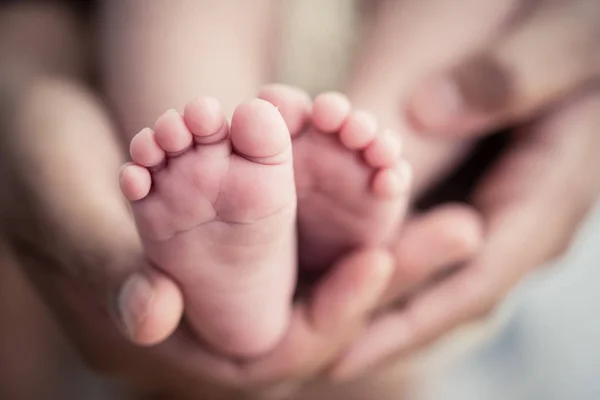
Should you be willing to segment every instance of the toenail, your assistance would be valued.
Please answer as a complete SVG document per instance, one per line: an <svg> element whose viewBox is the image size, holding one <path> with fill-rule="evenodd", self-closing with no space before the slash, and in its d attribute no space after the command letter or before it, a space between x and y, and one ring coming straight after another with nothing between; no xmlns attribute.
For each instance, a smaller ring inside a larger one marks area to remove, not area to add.
<svg viewBox="0 0 600 400"><path fill-rule="evenodd" d="M219 101L217 99L210 97L205 97L202 99L208 111L213 114L217 114L220 113L221 109Z"/></svg>

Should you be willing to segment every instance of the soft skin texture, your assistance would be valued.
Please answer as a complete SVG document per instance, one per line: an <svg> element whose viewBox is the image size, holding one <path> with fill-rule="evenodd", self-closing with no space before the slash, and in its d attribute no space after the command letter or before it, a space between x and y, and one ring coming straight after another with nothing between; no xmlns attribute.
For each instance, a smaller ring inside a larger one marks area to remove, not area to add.
<svg viewBox="0 0 600 400"><path fill-rule="evenodd" d="M19 106L35 99L45 107L23 107L18 111L22 121L39 121L37 125L2 131L2 172L11 171L18 179L2 180L2 193L19 194L20 204L3 203L2 216L22 216L20 226L6 224L2 226L17 257L90 363L100 369L113 372L131 381L164 388L165 392L200 395L215 387L215 395L232 393L223 388L245 387L257 394L256 387L243 380L211 379L211 384L203 385L207 373L200 371L198 359L182 357L181 353L137 348L129 345L111 325L110 312L121 327L120 314L114 312L120 287L134 287L140 276L148 277L144 296L123 297L136 300L120 309L139 316L128 333L136 343L148 343L167 336L181 299L172 281L141 263L140 250L133 225L122 204L114 180L121 159L116 145L110 144L107 152L97 150L95 139L111 137L105 133L97 135L86 129L91 124L77 125L70 137L83 137L78 141L65 140L64 122L76 116L64 107L48 108L65 93L75 96L70 109L84 98L98 111L102 109L95 99L75 85L53 80L36 86ZM512 284L533 268L564 250L577 226L597 196L597 134L593 118L598 114L596 94L592 85L577 94L567 85L564 93L574 96L556 96L565 103L552 109L540 108L546 114L524 128L496 171L481 186L479 200L501 187L502 196L488 196L495 201L477 201L485 212L488 241L477 261L463 270L462 279L441 282L414 300L408 311L389 314L396 323L379 325L378 331L400 339L382 352L364 352L366 340L361 338L346 360L346 377L359 374L368 366L393 359L396 351L402 354L435 339L462 323L479 317L493 307ZM268 375L281 389L283 381L299 384L308 375L320 375L327 358L322 350L343 347L343 340L324 329L318 329L318 338L302 346L281 346L278 360L272 358ZM526 2L513 1L452 4L461 30L431 29L431 21L425 17L447 2L428 2L402 2L423 9L421 17L411 19L415 25L397 23L410 31L402 37L410 48L422 48L422 42L414 29L431 32L438 49L459 48L449 32L467 32L469 37L487 41L490 36L464 20L464 14L474 15L473 3L485 7L489 4L518 8ZM442 221L436 212L413 221L400 240L413 241L418 233L429 238L431 253L435 253L441 243L462 243L454 227L463 226L474 214L447 208ZM452 264L414 254L399 243L394 248L402 269L417 282L428 279L429 275L409 273L419 270L419 262L433 262L426 270L433 273ZM89 167L88 154L95 154L114 169L105 175ZM353 267L370 264L366 271L377 270L383 259L371 255L367 258L353 258ZM580 51L579 55L597 54L590 48L554 46L555 51L564 53L564 60L574 59L570 50ZM399 60L390 71L397 76L405 75L404 61L421 59L418 52ZM35 151L36 146L54 143L58 151L50 159L47 151ZM440 64L426 59L421 66L423 72L444 69ZM540 239L535 246L510 250L532 236ZM68 182L54 178L79 169L85 171ZM583 10L576 7L584 2L561 2L562 10ZM545 25L538 36L552 38L555 33ZM516 18L522 27L537 25L529 18ZM468 19L472 23L485 22L483 15L494 15L496 11ZM524 15L548 15L531 6ZM598 25L587 19L573 18L589 28ZM364 299L352 295L353 307L366 304ZM366 314L361 311L348 318L358 322ZM474 48L465 45L464 52L454 57L455 62ZM339 294L328 282L323 292ZM326 311L319 317L338 324ZM149 123L151 119L129 129L131 133ZM325 302L316 308L335 309L331 303ZM94 194L100 192L108 194L101 203ZM515 61L545 59L516 56ZM577 28L567 24L559 24L568 32ZM515 25L507 25L501 32L512 32ZM441 38L450 40L448 46L439 46ZM585 12L580 14L592 19L597 13ZM11 153L20 154L19 161L8 157ZM161 112L170 104L161 104L156 112ZM539 221L550 222L540 231ZM459 262L469 259L468 255L451 261ZM495 32L497 24L484 23ZM519 82L531 82L532 77L523 77ZM62 124L47 124L54 117ZM66 164L56 164L56 159L69 160ZM190 347L181 346L186 354L192 353ZM190 99L182 95L181 105ZM32 167L45 173L31 173ZM105 235L106 229L119 235ZM254 371L255 363L244 371ZM340 323L345 330L352 324ZM146 99L163 98L139 95ZM408 87L397 92L407 94ZM463 295L456 297L457 287ZM543 1L529 4L551 4ZM126 51L122 58L127 65Z"/></svg>
<svg viewBox="0 0 600 400"><path fill-rule="evenodd" d="M150 262L180 283L184 295L186 320L204 340L229 355L241 357L256 357L272 349L287 329L296 271L296 198L290 133L277 109L265 100L253 99L236 107L230 127L223 114L218 101L210 98L200 98L187 104L183 116L172 109L159 117L153 130L145 129L133 138L130 151L136 164L125 165L121 173L121 189L130 201L145 251Z"/></svg>
<svg viewBox="0 0 600 400"><path fill-rule="evenodd" d="M326 268L355 248L385 246L396 234L403 219L409 183L408 165L400 159L400 144L393 134L377 132L376 121L365 112L351 110L347 99L338 93L324 93L312 104L301 90L281 85L271 85L261 90L259 97L269 101L256 99L239 105L234 112L230 127L223 115L218 101L211 98L200 98L187 104L182 115L171 109L159 117L153 129L145 128L132 139L130 149L134 163L125 165L121 172L121 190L132 203L132 208L148 261L181 283L184 296L186 319L199 336L217 349L231 356L256 358L272 349L287 329L296 267L296 197L300 198L298 228L300 236L300 267L305 269Z"/></svg>
<svg viewBox="0 0 600 400"><path fill-rule="evenodd" d="M293 137L294 167L298 198L299 263L303 270L323 270L349 251L357 248L387 246L398 232L405 215L411 176L410 168L401 155L401 144L396 134L378 126L377 120L367 112L352 109L347 98L339 93L331 92L318 95L312 104L307 99L307 95L294 88L274 84L265 87L258 96L277 106L287 122Z"/></svg>
<svg viewBox="0 0 600 400"><path fill-rule="evenodd" d="M342 259L314 289L309 297L295 305L290 326L283 340L268 357L242 364L233 359L218 356L195 340L184 327L178 329L164 344L148 348L130 343L146 344L171 333L182 312L182 295L177 285L158 270L147 264L133 223L121 198L115 177L122 159L111 134L111 128L95 98L71 83L56 81L41 81L25 92L12 135L2 136L3 149L12 149L9 153L3 152L3 183L2 211L3 230L19 261L88 364L102 373L119 376L129 383L152 392L165 393L167 398L196 398L200 396L227 396L245 394L253 398L296 391L314 378L323 376L327 366L336 360L369 319L392 278L393 263L389 255L378 251L366 251ZM430 248L442 251L456 241L454 225L436 227L448 234L429 238ZM409 248L398 248L398 258L418 260ZM426 224L416 220L411 226L412 236L418 237ZM471 255L453 253L447 264L467 258ZM55 153L45 152L47 140L54 144ZM92 120L94 129L82 129ZM10 223L17 215L21 224ZM107 195L101 198L94 195L100 191ZM92 154L98 159L89 163ZM75 175L73 165L80 166Z"/></svg>
<svg viewBox="0 0 600 400"><path fill-rule="evenodd" d="M269 358L241 366L233 360L216 357L211 351L193 342L185 329L179 331L164 345L150 349L138 346L161 341L172 333L182 314L182 292L172 280L145 262L137 234L114 178L124 157L113 127L102 103L90 93L83 81L50 67L46 72L20 75L7 81L10 85L2 85L3 112L12 111L1 131L0 227L20 266L25 271L88 365L106 374L116 375L130 384L145 388L152 392L167 393L167 399L206 396L222 397L243 392L254 398L269 394L296 391L311 377L322 377L326 366L334 360L368 318L388 283L392 267L389 256L376 251L367 251L341 260L305 301L297 305L285 339ZM456 230L450 225L441 228L446 234L430 237L431 248L442 251L455 241ZM473 248L456 259L456 251L446 261L450 264L469 258ZM210 77L210 84L219 85L217 75ZM400 258L416 259L410 252ZM166 101L161 97L153 97L157 102ZM7 34L6 39L19 37ZM46 151L51 143L53 152ZM42 42L50 36L40 36Z"/></svg>

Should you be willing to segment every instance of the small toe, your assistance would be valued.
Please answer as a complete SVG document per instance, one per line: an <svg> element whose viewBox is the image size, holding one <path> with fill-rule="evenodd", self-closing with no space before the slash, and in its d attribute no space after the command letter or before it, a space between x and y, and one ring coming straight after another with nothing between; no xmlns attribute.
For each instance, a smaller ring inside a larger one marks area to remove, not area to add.
<svg viewBox="0 0 600 400"><path fill-rule="evenodd" d="M383 134L376 136L374 140L364 149L364 158L368 165L375 167L392 167L398 162L401 151L401 145L399 137L393 131L387 130Z"/></svg>
<svg viewBox="0 0 600 400"><path fill-rule="evenodd" d="M175 110L169 110L162 115L155 123L155 134L156 140L160 147L168 153L177 154L187 149L192 144L192 136L183 120L182 116Z"/></svg>
<svg viewBox="0 0 600 400"><path fill-rule="evenodd" d="M238 154L252 161L268 164L284 162L291 154L291 139L286 125L279 111L269 102L259 99L253 99L238 106L234 112L231 124L231 139L233 147Z"/></svg>
<svg viewBox="0 0 600 400"><path fill-rule="evenodd" d="M312 121L315 127L322 132L327 133L338 132L346 120L351 110L351 105L349 100L343 95L337 92L328 92L317 96L313 104L312 117Z"/></svg>
<svg viewBox="0 0 600 400"><path fill-rule="evenodd" d="M285 122L292 137L296 136L300 132L307 122L311 112L311 100L307 93L298 88L281 84L271 84L262 88L259 94L259 98L269 102L277 108L281 114Z"/></svg>
<svg viewBox="0 0 600 400"><path fill-rule="evenodd" d="M162 163L165 157L165 152L158 144L155 138L155 134L153 130L149 128L145 128L133 137L130 144L130 154L134 162L145 167L155 167Z"/></svg>
<svg viewBox="0 0 600 400"><path fill-rule="evenodd" d="M229 132L229 128L220 104L216 99L209 97L200 97L187 104L184 110L184 119L185 123L191 132L195 141L200 144L207 144L216 143L226 138Z"/></svg>
<svg viewBox="0 0 600 400"><path fill-rule="evenodd" d="M398 196L401 191L401 183L398 174L393 169L388 168L377 171L373 178L372 182L371 187L372 192L378 197L385 199L392 199Z"/></svg>
<svg viewBox="0 0 600 400"><path fill-rule="evenodd" d="M372 114L365 111L356 111L350 114L340 132L340 141L348 148L352 150L357 150L365 148L368 145L375 139L378 125L376 119Z"/></svg>
<svg viewBox="0 0 600 400"><path fill-rule="evenodd" d="M129 201L137 201L142 199L148 195L151 185L151 175L147 168L133 164L126 164L121 171L120 184L122 192Z"/></svg>
<svg viewBox="0 0 600 400"><path fill-rule="evenodd" d="M410 187L412 178L412 171L409 164L407 162L403 162L396 168L385 168L377 171L373 177L371 184L371 190L376 196L385 199L393 199L399 196L407 193Z"/></svg>

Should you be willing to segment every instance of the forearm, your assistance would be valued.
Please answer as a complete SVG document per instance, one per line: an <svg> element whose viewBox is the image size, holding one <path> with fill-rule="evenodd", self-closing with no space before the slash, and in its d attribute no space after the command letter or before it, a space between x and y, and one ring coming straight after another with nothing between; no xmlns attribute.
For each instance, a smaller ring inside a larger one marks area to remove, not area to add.
<svg viewBox="0 0 600 400"><path fill-rule="evenodd" d="M106 2L101 17L102 66L105 87L129 139L140 129L152 123L161 113L170 108L182 109L184 104L198 95L207 95L217 97L227 112L231 112L237 103L255 94L263 83L270 78L276 34L275 16L280 7L279 2L272 0L248 1L203 1L189 0L173 2L166 0L147 2L140 0L125 1L111 0Z"/></svg>
<svg viewBox="0 0 600 400"><path fill-rule="evenodd" d="M118 346L126 340L117 335L103 301L106 294L96 295L108 284L99 271L104 269L117 271L124 258L131 257L125 247L135 248L137 238L126 233L129 216L118 195L117 173L122 156L112 136L112 129L98 101L87 90L84 83L88 74L87 58L83 52L85 37L74 16L66 8L39 2L33 4L21 3L0 7L0 236L0 269L2 288L7 300L2 313L18 312L20 316L3 335L2 354L6 365L17 380L21 370L23 379L35 378L26 385L12 382L0 389L4 393L16 387L20 395L51 391L48 385L40 385L41 380L55 381L53 355L47 353L52 335L24 300L29 298L17 278L23 271L35 286L45 306L52 310L87 359L96 365L110 365L109 360L123 353ZM24 347L10 348L21 342L29 352L17 362L9 358ZM10 337L11 329L18 336Z"/></svg>
<svg viewBox="0 0 600 400"><path fill-rule="evenodd" d="M26 274L82 355L93 365L103 369L111 369L126 362L112 360L126 357L127 340L119 334L110 315L109 293L116 293L123 271L139 254L139 245L133 224L118 189L118 170L123 157L113 137L113 131L100 105L92 95L80 86L65 80L38 77L33 85L25 87L10 105L11 117L0 131L0 229L18 265Z"/></svg>
<svg viewBox="0 0 600 400"><path fill-rule="evenodd" d="M87 227L96 210L99 226L105 225L106 210L120 209L121 218L128 217L126 207L122 204L117 182L118 170L124 158L115 140L113 127L101 103L89 90L86 82L92 68L88 52L90 33L68 6L53 2L44 3L24 1L0 7L0 161L0 194L2 214L5 218L18 219L19 224L4 224L4 230L35 231L36 235L44 234L44 229L49 230L48 237L34 239L41 244L67 239L57 234L61 228L70 229L79 216L85 221L79 224Z"/></svg>

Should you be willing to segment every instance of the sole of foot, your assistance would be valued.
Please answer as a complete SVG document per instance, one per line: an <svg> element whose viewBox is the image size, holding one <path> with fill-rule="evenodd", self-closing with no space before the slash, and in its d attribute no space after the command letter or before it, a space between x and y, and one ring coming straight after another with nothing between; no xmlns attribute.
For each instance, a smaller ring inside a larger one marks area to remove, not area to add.
<svg viewBox="0 0 600 400"><path fill-rule="evenodd" d="M377 120L367 112L352 110L350 103L342 94L332 92L319 95L312 105L307 95L300 90L280 85L272 85L265 88L259 96L277 106L287 124L293 139L295 175L298 198L299 252L301 267L309 269L320 269L328 267L348 251L363 247L384 245L395 236L405 215L411 178L411 170L408 164L401 156L401 144L397 134L390 131L378 131Z"/></svg>
<svg viewBox="0 0 600 400"><path fill-rule="evenodd" d="M132 139L130 151L133 162L124 166L121 173L121 189L129 201L148 260L156 267L168 274L179 284L184 295L185 317L191 328L206 342L220 352L239 357L254 357L267 352L277 344L289 324L296 265L296 245L295 228L297 197L295 188L290 134L282 117L274 106L260 99L254 99L238 106L229 125L218 102L211 98L199 98L189 103L182 114L174 110L168 111L157 120L153 129L145 128Z"/></svg>

